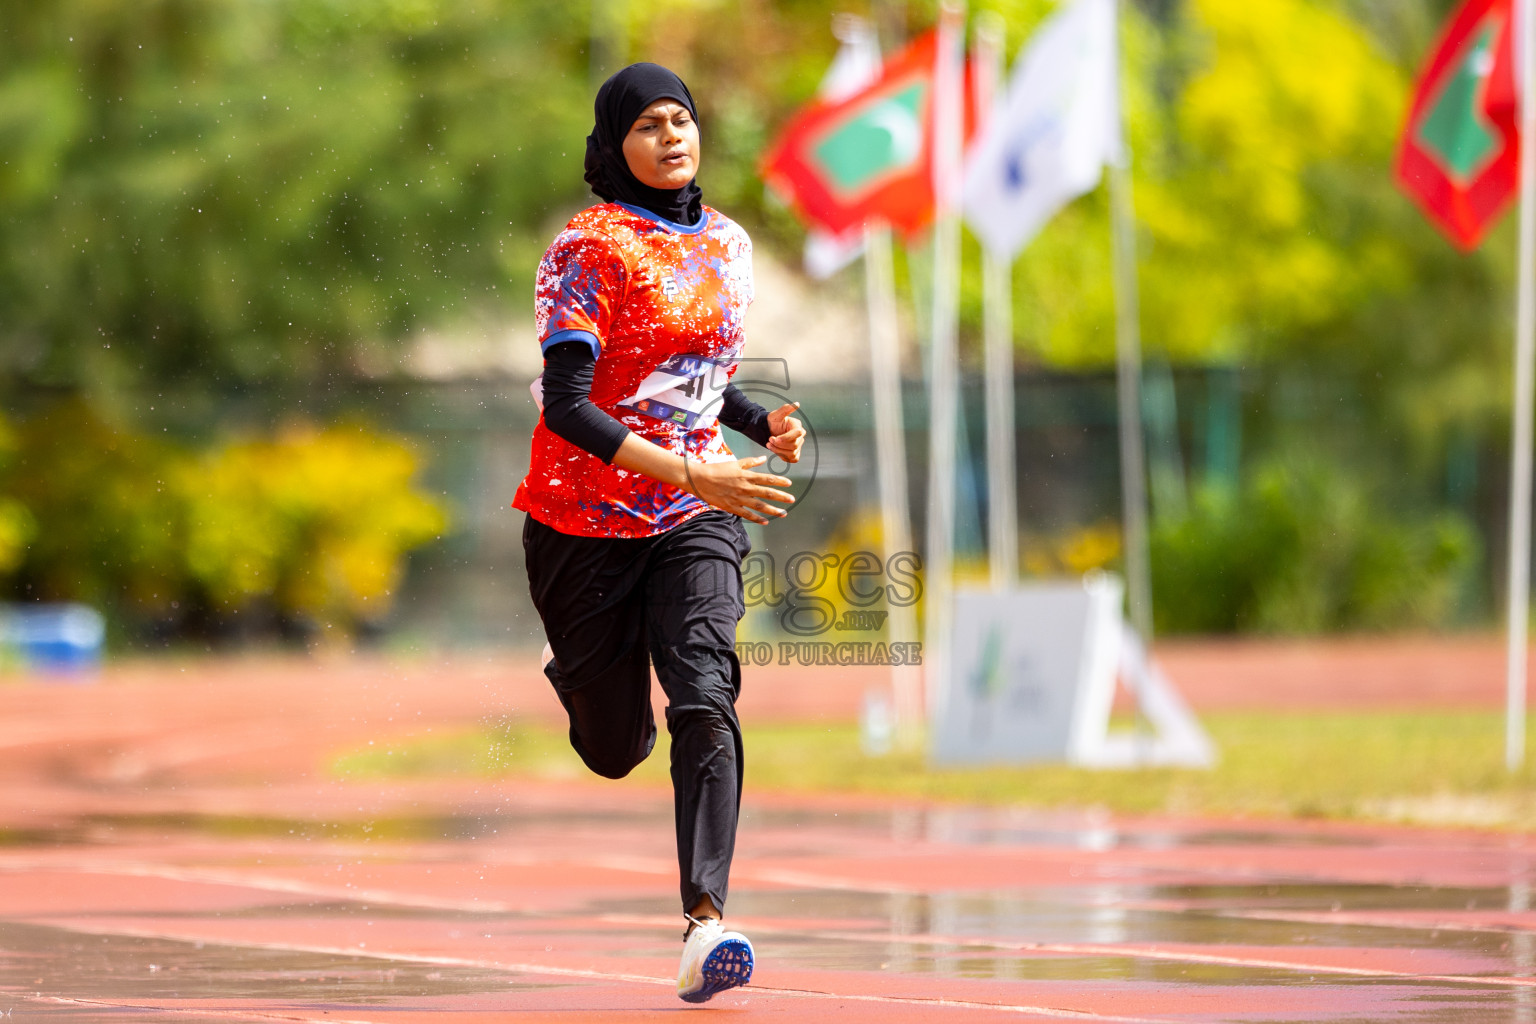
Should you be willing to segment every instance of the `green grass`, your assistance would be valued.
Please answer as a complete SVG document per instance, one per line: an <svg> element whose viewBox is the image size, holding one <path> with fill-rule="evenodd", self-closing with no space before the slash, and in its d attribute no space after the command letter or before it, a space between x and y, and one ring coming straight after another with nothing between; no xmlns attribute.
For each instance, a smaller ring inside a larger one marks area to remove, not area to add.
<svg viewBox="0 0 1536 1024"><path fill-rule="evenodd" d="M930 769L921 753L897 753L876 757L861 753L857 726L799 724L748 728L746 736L748 790L788 793L864 793L919 800L1056 808L1097 807L1123 813L1389 820L1512 828L1536 827L1536 770L1529 766L1511 776L1503 767L1503 717L1493 712L1259 713L1206 715L1203 720L1222 752L1219 764L1209 771L1162 769L1099 771L1053 765L1014 768ZM577 778L586 771L567 745L563 730L512 722L494 727L424 740L395 749L371 748L339 757L333 768L346 777L458 775ZM661 785L668 781L664 736L655 754L631 776Z"/></svg>

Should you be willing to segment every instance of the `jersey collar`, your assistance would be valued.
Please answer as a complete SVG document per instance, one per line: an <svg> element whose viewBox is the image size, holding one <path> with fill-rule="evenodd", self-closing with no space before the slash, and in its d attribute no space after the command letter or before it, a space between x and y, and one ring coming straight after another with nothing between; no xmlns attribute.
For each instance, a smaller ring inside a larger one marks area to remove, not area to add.
<svg viewBox="0 0 1536 1024"><path fill-rule="evenodd" d="M686 235L695 235L701 233L707 226L709 219L709 211L701 211L699 219L694 225L688 226L682 225L658 215L653 212L641 207L618 201L617 205L634 214L651 221L675 233Z"/></svg>

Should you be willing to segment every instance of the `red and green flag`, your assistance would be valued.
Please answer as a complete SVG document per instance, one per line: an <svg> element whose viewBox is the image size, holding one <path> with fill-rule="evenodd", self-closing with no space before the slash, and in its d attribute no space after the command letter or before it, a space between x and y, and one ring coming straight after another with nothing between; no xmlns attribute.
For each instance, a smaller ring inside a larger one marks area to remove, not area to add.
<svg viewBox="0 0 1536 1024"><path fill-rule="evenodd" d="M843 234L871 220L883 221L908 234L916 234L932 220L934 201L931 137L935 63L937 52L936 32L928 32L885 63L879 78L856 94L834 101L814 101L794 116L764 158L761 171L770 185L787 198L806 221L834 234Z"/></svg>
<svg viewBox="0 0 1536 1024"><path fill-rule="evenodd" d="M1418 81L1394 169L1399 184L1450 239L1466 251L1474 248L1517 193L1519 152L1518 95L1515 78L1512 0L1466 0L1451 20Z"/></svg>

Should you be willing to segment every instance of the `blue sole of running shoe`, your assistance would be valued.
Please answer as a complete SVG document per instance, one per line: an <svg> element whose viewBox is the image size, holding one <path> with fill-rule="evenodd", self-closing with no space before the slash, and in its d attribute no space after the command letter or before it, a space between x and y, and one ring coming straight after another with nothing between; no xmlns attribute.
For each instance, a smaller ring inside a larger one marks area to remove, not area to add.
<svg viewBox="0 0 1536 1024"><path fill-rule="evenodd" d="M698 991L682 995L683 1000L692 1003L706 1002L719 992L748 984L752 976L754 957L750 943L742 939L725 939L708 954L701 968L703 983Z"/></svg>

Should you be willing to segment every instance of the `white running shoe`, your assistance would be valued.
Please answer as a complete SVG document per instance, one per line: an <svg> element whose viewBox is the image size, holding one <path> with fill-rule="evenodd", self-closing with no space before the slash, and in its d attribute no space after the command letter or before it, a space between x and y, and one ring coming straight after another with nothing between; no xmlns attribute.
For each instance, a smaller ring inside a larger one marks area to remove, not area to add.
<svg viewBox="0 0 1536 1024"><path fill-rule="evenodd" d="M697 921L686 939L679 970L677 991L680 998L691 1003L706 1002L719 992L745 985L750 981L754 963L754 953L750 941L739 932L726 931L718 919L705 918Z"/></svg>

